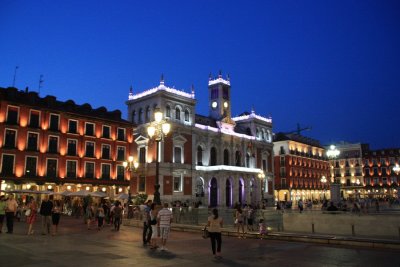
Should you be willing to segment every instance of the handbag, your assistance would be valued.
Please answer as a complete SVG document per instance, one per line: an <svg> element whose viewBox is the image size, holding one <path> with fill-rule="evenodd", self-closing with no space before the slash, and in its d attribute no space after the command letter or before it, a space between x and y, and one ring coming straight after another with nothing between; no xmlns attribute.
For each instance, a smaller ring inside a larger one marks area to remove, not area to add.
<svg viewBox="0 0 400 267"><path fill-rule="evenodd" d="M25 216L30 216L31 214L31 209L27 209L25 212Z"/></svg>
<svg viewBox="0 0 400 267"><path fill-rule="evenodd" d="M205 239L209 238L210 234L209 236L209 232L206 226L203 230L202 237Z"/></svg>

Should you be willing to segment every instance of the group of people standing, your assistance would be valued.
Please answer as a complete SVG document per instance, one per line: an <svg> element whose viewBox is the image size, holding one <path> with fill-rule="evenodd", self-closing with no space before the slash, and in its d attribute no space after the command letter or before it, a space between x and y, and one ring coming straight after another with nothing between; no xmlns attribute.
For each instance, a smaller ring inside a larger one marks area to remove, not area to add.
<svg viewBox="0 0 400 267"><path fill-rule="evenodd" d="M33 226L37 219L38 211L41 216L42 227L41 231L43 235L50 234L54 235L57 234L58 228L59 223L62 210L61 202L58 200L52 201L47 195L43 199L39 209L37 203L34 197L29 197L26 207L25 213L26 219L27 225L28 223L27 235L31 235L34 233ZM13 195L11 193L6 200L4 195L0 197L0 234L2 229L4 217L6 217L7 227L7 233L12 234L14 226L14 219L17 213L18 208L18 204Z"/></svg>
<svg viewBox="0 0 400 267"><path fill-rule="evenodd" d="M168 203L164 203L163 208L159 209L156 204L149 200L148 200L143 208L142 214L143 226L143 246L149 245L151 250L155 250L159 248L157 243L159 238L161 240L161 244L160 251L167 251L166 244L169 236L171 224L173 219L173 215L169 207Z"/></svg>

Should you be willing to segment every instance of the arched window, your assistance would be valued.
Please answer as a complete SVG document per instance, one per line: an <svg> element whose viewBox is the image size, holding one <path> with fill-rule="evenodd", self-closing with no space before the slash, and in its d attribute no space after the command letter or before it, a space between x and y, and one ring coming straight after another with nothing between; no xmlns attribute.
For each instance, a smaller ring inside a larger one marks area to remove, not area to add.
<svg viewBox="0 0 400 267"><path fill-rule="evenodd" d="M265 131L266 130L262 129L261 134L261 139L264 140L265 138Z"/></svg>
<svg viewBox="0 0 400 267"><path fill-rule="evenodd" d="M214 166L217 165L217 152L215 147L212 147L210 151L210 166Z"/></svg>
<svg viewBox="0 0 400 267"><path fill-rule="evenodd" d="M143 112L142 108L139 109L138 118L138 123L142 123L143 113Z"/></svg>
<svg viewBox="0 0 400 267"><path fill-rule="evenodd" d="M181 118L181 112L179 108L180 107L176 107L175 112L175 118L176 120L180 120Z"/></svg>
<svg viewBox="0 0 400 267"><path fill-rule="evenodd" d="M240 151L236 151L235 154L235 165L237 166L241 166L241 155Z"/></svg>
<svg viewBox="0 0 400 267"><path fill-rule="evenodd" d="M145 118L145 122L149 122L150 120L150 108L148 105L146 108Z"/></svg>
<svg viewBox="0 0 400 267"><path fill-rule="evenodd" d="M202 162L203 158L202 160L203 156L203 150L201 146L198 146L197 149L197 165L201 166L203 165Z"/></svg>
<svg viewBox="0 0 400 267"><path fill-rule="evenodd" d="M230 165L229 160L229 153L228 149L225 149L224 152L224 165Z"/></svg>
<svg viewBox="0 0 400 267"><path fill-rule="evenodd" d="M186 122L189 122L189 114L190 114L188 110L185 110L185 112L184 117Z"/></svg>
<svg viewBox="0 0 400 267"><path fill-rule="evenodd" d="M132 115L131 119L132 123L136 123L135 122L136 117L135 119L136 116L136 112L135 109L132 113Z"/></svg>
<svg viewBox="0 0 400 267"><path fill-rule="evenodd" d="M171 116L171 109L169 105L167 105L166 108L166 117L170 118Z"/></svg>

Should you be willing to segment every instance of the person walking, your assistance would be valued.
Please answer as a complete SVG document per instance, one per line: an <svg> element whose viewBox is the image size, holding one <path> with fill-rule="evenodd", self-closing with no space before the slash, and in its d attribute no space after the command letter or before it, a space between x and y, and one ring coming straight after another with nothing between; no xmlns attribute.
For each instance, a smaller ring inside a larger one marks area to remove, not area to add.
<svg viewBox="0 0 400 267"><path fill-rule="evenodd" d="M215 207L212 211L212 215L208 217L207 228L209 232L211 243L212 252L214 256L217 260L221 258L221 246L222 244L221 229L223 226L223 219L219 216L218 211Z"/></svg>
<svg viewBox="0 0 400 267"><path fill-rule="evenodd" d="M235 222L237 226L237 230L238 238L245 238L244 223L244 217L243 212L240 206L238 206L235 213ZM240 227L242 230L242 237L240 234Z"/></svg>
<svg viewBox="0 0 400 267"><path fill-rule="evenodd" d="M98 210L97 208L97 218L98 226L98 230L101 230L103 226L105 215L104 208L102 206L99 206Z"/></svg>
<svg viewBox="0 0 400 267"><path fill-rule="evenodd" d="M26 216L26 221L28 225L28 230L27 235L32 235L34 232L34 230L32 229L37 217L37 208L38 210L37 204L34 197L30 197L30 201L28 205L29 215Z"/></svg>
<svg viewBox="0 0 400 267"><path fill-rule="evenodd" d="M54 205L52 211L52 217L53 231L52 235L56 235L58 231L58 227L61 215L62 209L61 203L60 200L55 200Z"/></svg>
<svg viewBox="0 0 400 267"><path fill-rule="evenodd" d="M42 235L50 234L51 222L51 218L53 206L53 202L47 197L49 196L45 196L41 204L40 209L40 214L42 217Z"/></svg>
<svg viewBox="0 0 400 267"><path fill-rule="evenodd" d="M170 228L172 221L173 218L172 211L167 208L169 207L168 203L164 203L164 207L158 212L157 217L158 225L160 230L161 244L161 251L167 251L166 244L167 240L169 236Z"/></svg>
<svg viewBox="0 0 400 267"><path fill-rule="evenodd" d="M91 221L93 220L94 215L94 211L92 205L92 203L88 203L85 210L85 217L88 231L89 230L90 230Z"/></svg>
<svg viewBox="0 0 400 267"><path fill-rule="evenodd" d="M113 210L114 218L114 227L115 231L119 231L120 230L120 226L122 219L122 214L123 208L122 210L121 203L118 201L117 201Z"/></svg>
<svg viewBox="0 0 400 267"><path fill-rule="evenodd" d="M143 246L145 246L148 244L150 244L150 242L152 235L152 227L150 224L150 212L152 201L153 200L148 200L144 206L143 209L142 217L143 225L143 232L142 234Z"/></svg>
<svg viewBox="0 0 400 267"><path fill-rule="evenodd" d="M3 224L6 212L6 204L5 197L6 196L2 195L0 197L0 233L2 233Z"/></svg>
<svg viewBox="0 0 400 267"><path fill-rule="evenodd" d="M155 203L152 203L150 207L149 215L150 217L149 223L151 227L151 231L152 233L150 243L150 249L156 249L158 248L157 243L157 239L159 235L159 231L157 223L157 214L155 208Z"/></svg>
<svg viewBox="0 0 400 267"><path fill-rule="evenodd" d="M5 211L7 226L7 232L8 234L12 234L13 232L14 218L16 214L18 206L17 201L15 200L13 195L9 195L9 196L6 202L6 207Z"/></svg>

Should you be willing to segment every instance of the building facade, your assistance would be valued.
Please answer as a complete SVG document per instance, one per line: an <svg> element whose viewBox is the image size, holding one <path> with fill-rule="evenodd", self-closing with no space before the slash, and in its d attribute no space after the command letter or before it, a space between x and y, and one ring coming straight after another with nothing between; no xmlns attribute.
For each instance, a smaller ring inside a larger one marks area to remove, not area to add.
<svg viewBox="0 0 400 267"><path fill-rule="evenodd" d="M0 158L1 190L51 190L57 192L67 190L76 191L82 189L93 191L101 191L111 195L122 192L128 192L129 181L130 177L125 171L122 163L132 149L133 140L131 123L121 119L121 112L117 110L111 112L102 107L94 110L89 104L77 105L71 100L63 102L58 100L53 96L40 97L37 92L20 91L15 88L0 88Z"/></svg>
<svg viewBox="0 0 400 267"><path fill-rule="evenodd" d="M154 192L155 178L156 143L147 137L147 127L153 119L154 111L159 108L163 113L166 120L172 125L170 134L164 138L160 145L159 159L160 173L159 178L161 199L165 201L184 200L199 201L208 206L222 206L231 207L236 203L260 204L262 200L269 205L273 205L273 186L272 141L272 119L256 115L254 111L233 118L231 114L231 89L229 79L224 79L221 74L214 78L210 78L208 83L209 101L209 116L195 114L196 102L194 88L190 92L186 92L165 86L163 78L157 87L134 94L131 89L127 103L128 111L128 121L137 125L134 141L137 147L134 156L141 164L136 174L137 178L131 181L132 194L144 192L151 196Z"/></svg>
<svg viewBox="0 0 400 267"><path fill-rule="evenodd" d="M277 133L274 138L275 193L275 201L289 201L296 202L299 200L317 200L330 199L329 185L330 167L328 160L326 157L324 147L320 145L319 141L296 134ZM322 178L327 178L326 183Z"/></svg>

